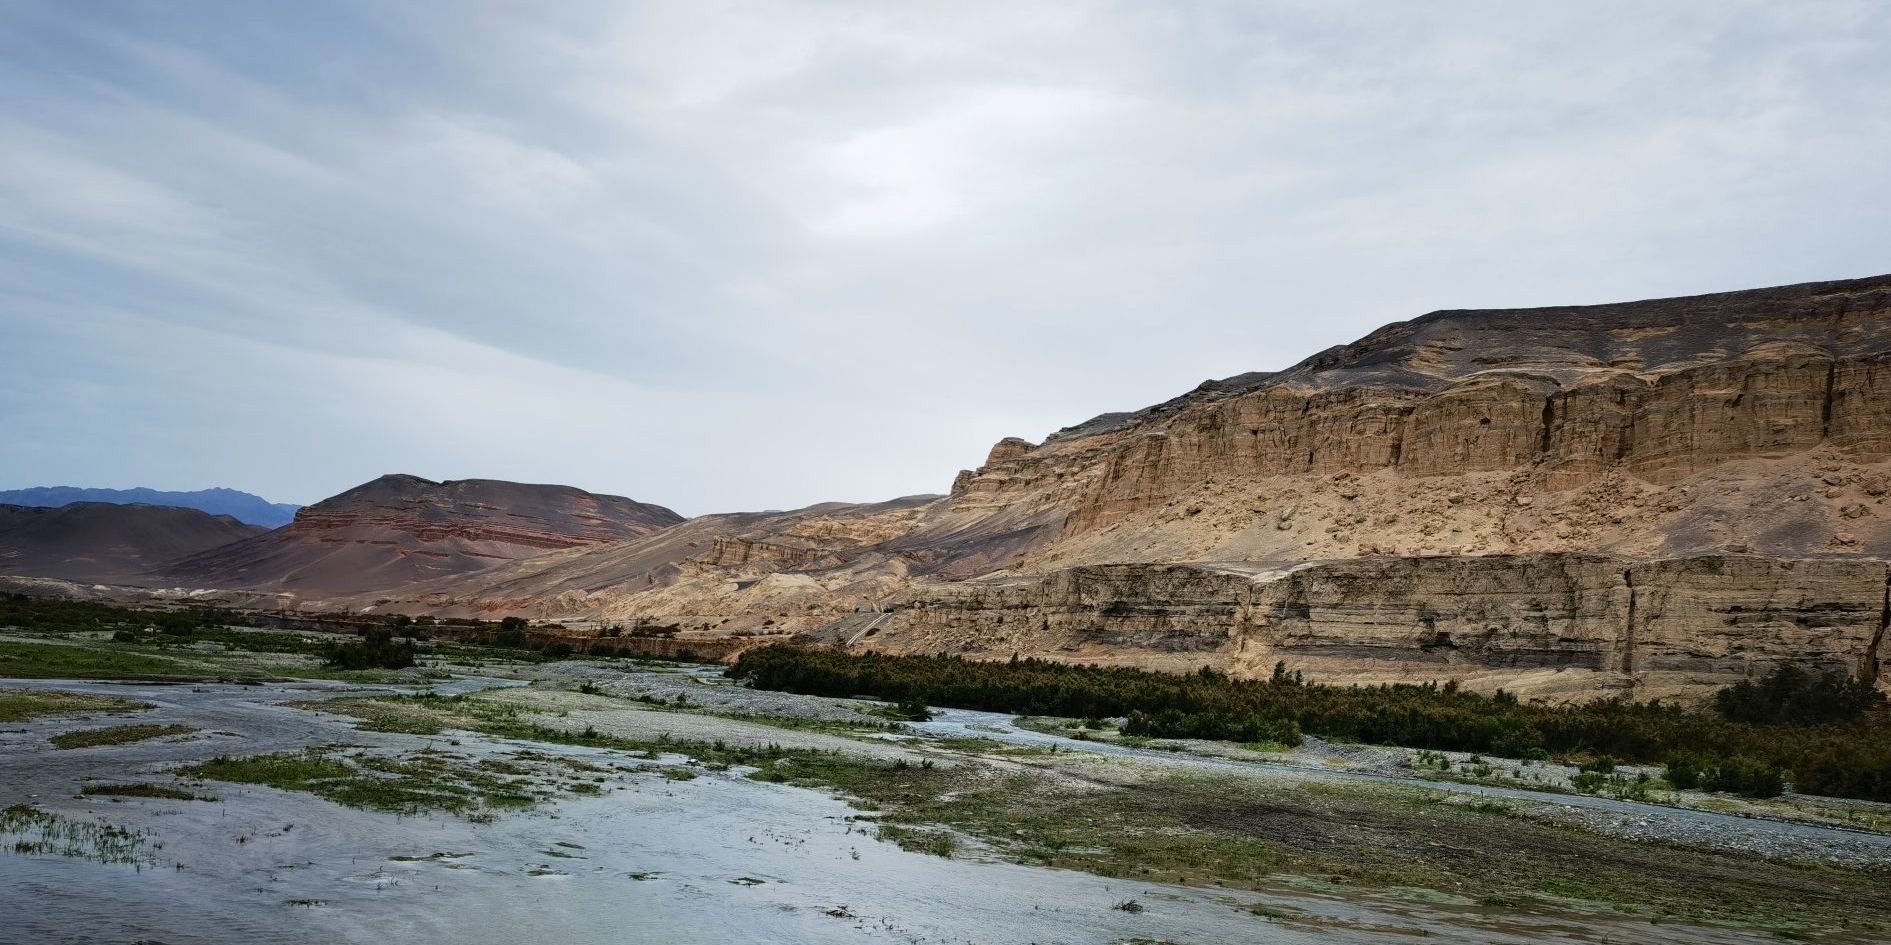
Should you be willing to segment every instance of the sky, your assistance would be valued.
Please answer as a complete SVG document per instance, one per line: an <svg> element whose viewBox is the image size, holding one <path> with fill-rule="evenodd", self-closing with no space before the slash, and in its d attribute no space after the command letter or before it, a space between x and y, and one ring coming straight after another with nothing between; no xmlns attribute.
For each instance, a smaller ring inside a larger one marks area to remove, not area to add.
<svg viewBox="0 0 1891 945"><path fill-rule="evenodd" d="M562 483L663 504L689 515L940 492L1006 435L1035 439L1096 414L1158 403L1212 377L1283 367L1384 324L1440 309L1612 302L1891 272L1891 5L1871 0L1628 2L861 3L395 2L7 0L0 21L0 486L234 487L306 504L384 473Z"/></svg>

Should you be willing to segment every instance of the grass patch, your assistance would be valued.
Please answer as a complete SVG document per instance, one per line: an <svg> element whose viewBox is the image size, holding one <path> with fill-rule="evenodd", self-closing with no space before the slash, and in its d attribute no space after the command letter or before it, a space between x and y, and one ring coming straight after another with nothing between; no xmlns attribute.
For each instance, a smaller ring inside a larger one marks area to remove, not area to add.
<svg viewBox="0 0 1891 945"><path fill-rule="evenodd" d="M527 778L507 777L482 768L465 756L423 750L399 758L359 751L349 753L319 748L297 753L282 752L238 758L222 757L181 769L183 776L271 787L313 794L346 806L402 814L442 811L475 819L489 818L497 810L528 808L551 794L546 787Z"/></svg>
<svg viewBox="0 0 1891 945"><path fill-rule="evenodd" d="M0 689L0 722L20 721L45 716L57 716L107 712L114 713L138 711L152 708L151 704L124 698L45 690L15 689Z"/></svg>
<svg viewBox="0 0 1891 945"><path fill-rule="evenodd" d="M160 737L193 733L199 730L191 726L174 724L170 725L134 724L65 732L53 736L48 740L55 748L68 749L129 744Z"/></svg>
<svg viewBox="0 0 1891 945"><path fill-rule="evenodd" d="M427 862L457 859L475 856L471 853L434 852L426 855L394 855L387 858L393 862Z"/></svg>
<svg viewBox="0 0 1891 945"><path fill-rule="evenodd" d="M125 797L135 797L159 799L214 801L214 797L197 794L174 787L148 783L129 783L127 784L90 784L83 787L80 792L86 796Z"/></svg>
<svg viewBox="0 0 1891 945"><path fill-rule="evenodd" d="M202 680L213 674L191 669L175 661L141 654L81 646L12 642L0 642L0 677L27 678L170 680Z"/></svg>
<svg viewBox="0 0 1891 945"><path fill-rule="evenodd" d="M951 833L933 830L920 830L893 824L881 824L876 831L877 839L894 843L905 850L948 858L952 857L957 848L957 841Z"/></svg>
<svg viewBox="0 0 1891 945"><path fill-rule="evenodd" d="M149 834L98 822L75 820L28 805L16 805L0 810L0 845L17 854L33 856L57 856L128 865L144 865L152 860L146 851Z"/></svg>
<svg viewBox="0 0 1891 945"><path fill-rule="evenodd" d="M440 734L446 727L438 712L404 702L370 698L352 698L348 699L302 701L289 704L295 707L350 716L358 720L357 728L366 731L427 735Z"/></svg>
<svg viewBox="0 0 1891 945"><path fill-rule="evenodd" d="M1245 743L1241 746L1248 751L1262 753L1278 753L1292 750L1292 747L1278 741L1259 741Z"/></svg>
<svg viewBox="0 0 1891 945"><path fill-rule="evenodd" d="M304 655L316 658L322 657L335 642L352 638L340 634L306 635L302 633L236 629L225 627L196 627L186 635L156 632L145 633L135 631L118 641L155 649L176 649L212 643L222 650L255 653Z"/></svg>

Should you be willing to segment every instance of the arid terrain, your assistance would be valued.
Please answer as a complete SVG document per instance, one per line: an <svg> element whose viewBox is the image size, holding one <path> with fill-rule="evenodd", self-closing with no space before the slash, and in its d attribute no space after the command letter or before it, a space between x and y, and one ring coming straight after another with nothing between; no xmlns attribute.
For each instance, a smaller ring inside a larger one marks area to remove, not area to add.
<svg viewBox="0 0 1891 945"><path fill-rule="evenodd" d="M1006 437L941 495L681 520L661 507L556 487L388 476L305 509L285 528L176 558L136 576L61 570L58 555L15 574L142 586L123 594L276 609L551 620L572 628L632 625L671 629L681 638L800 642L892 652L954 652L1261 674L1283 659L1316 678L1383 681L1451 678L1558 699L1602 691L1685 698L1788 662L1877 679L1891 588L1891 465L1891 276L1612 305L1503 311L1441 311L1389 326L1280 371L1233 376L1140 411L1102 415L1035 441Z"/></svg>
<svg viewBox="0 0 1891 945"><path fill-rule="evenodd" d="M774 941L1380 942L1415 936L1448 942L1745 943L1791 938L1843 943L1881 941L1891 917L1881 891L1891 860L1891 806L1793 795L1762 801L1665 787L1620 798L1573 791L1574 766L1308 740L1300 747L1121 737L1083 720L944 709L901 720L910 706L757 690L725 678L721 667L652 661L550 659L527 650L426 643L418 668L339 672L317 659L326 636L202 626L189 636L55 628L43 621L0 638L0 795L0 878L44 902L8 924L29 940L182 942L231 936L279 944L361 939L396 926L415 939L602 941L630 926L679 942Z"/></svg>

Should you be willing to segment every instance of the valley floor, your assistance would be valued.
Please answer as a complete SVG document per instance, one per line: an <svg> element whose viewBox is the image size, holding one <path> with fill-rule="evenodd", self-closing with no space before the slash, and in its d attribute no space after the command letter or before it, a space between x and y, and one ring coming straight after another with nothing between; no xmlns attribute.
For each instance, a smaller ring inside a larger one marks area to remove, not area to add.
<svg viewBox="0 0 1891 945"><path fill-rule="evenodd" d="M1395 942L1416 934L1453 942L1744 942L1789 937L1838 942L1882 941L1891 927L1891 811L1798 797L1764 804L1689 794L1658 805L1549 791L1564 774L1547 765L1520 778L1461 757L1410 767L1411 752L1315 743L1298 753L1126 740L1076 730L1072 723L942 709L930 722L900 722L879 704L755 691L727 684L713 668L588 661L531 664L442 652L425 669L334 680L308 656L197 650L137 663L107 641L69 636L0 641L0 671L76 665L145 681L76 681L23 670L0 682L0 882L44 906L0 916L0 939L57 942L611 941L720 942Z"/></svg>

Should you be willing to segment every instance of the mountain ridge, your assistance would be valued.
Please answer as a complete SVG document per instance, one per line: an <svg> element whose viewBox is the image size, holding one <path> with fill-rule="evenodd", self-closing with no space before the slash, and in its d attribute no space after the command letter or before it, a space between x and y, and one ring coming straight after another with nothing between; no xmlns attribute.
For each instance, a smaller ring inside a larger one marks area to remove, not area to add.
<svg viewBox="0 0 1891 945"><path fill-rule="evenodd" d="M266 528L185 507L134 503L76 502L54 507L0 504L0 574L25 577L54 577L83 582L137 583L151 570L185 556L265 533Z"/></svg>
<svg viewBox="0 0 1891 945"><path fill-rule="evenodd" d="M162 505L197 509L208 513L229 515L246 523L272 528L287 524L301 506L289 503L275 503L254 494L224 487L216 487L192 491L167 491L141 487L122 489L57 486L43 486L0 491L0 504L40 507L58 507L77 502Z"/></svg>

